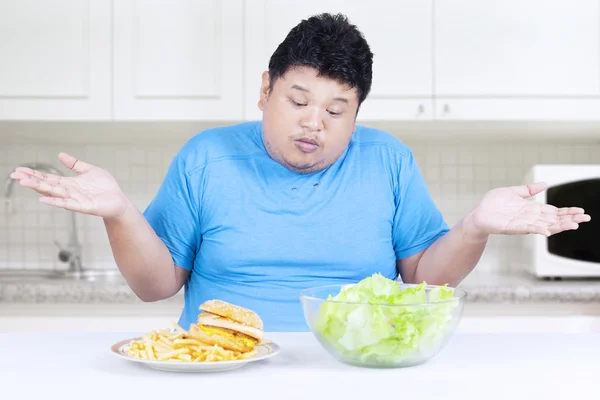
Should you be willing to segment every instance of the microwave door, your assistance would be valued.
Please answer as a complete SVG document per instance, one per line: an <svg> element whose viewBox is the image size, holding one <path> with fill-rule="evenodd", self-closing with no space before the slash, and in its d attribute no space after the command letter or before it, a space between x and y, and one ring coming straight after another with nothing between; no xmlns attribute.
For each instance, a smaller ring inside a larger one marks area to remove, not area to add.
<svg viewBox="0 0 600 400"><path fill-rule="evenodd" d="M591 217L591 221L580 225L578 229L573 231L566 231L550 236L547 240L547 246L549 253L569 259L596 263L600 263L600 178L595 178L554 185L548 188L546 194L546 202L557 207L582 207Z"/></svg>

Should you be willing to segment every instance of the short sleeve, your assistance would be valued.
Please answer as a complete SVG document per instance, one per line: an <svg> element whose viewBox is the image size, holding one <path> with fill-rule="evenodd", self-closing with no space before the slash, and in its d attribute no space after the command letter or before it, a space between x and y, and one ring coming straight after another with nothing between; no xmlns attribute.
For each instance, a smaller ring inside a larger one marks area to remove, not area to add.
<svg viewBox="0 0 600 400"><path fill-rule="evenodd" d="M449 231L449 228L432 198L420 170L412 153L408 151L399 161L398 180L396 184L396 207L393 224L393 241L396 258L401 259L414 255L426 249L439 238Z"/></svg>
<svg viewBox="0 0 600 400"><path fill-rule="evenodd" d="M199 213L199 181L191 179L185 167L185 158L178 153L174 158L162 183L156 195L144 212L145 217L156 233L163 241L169 249L175 265L188 270L192 270L200 240Z"/></svg>

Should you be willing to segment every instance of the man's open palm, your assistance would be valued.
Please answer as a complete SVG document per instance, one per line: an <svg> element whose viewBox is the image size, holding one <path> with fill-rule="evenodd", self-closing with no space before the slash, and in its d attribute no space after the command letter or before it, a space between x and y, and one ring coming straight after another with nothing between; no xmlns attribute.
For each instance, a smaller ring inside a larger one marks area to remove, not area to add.
<svg viewBox="0 0 600 400"><path fill-rule="evenodd" d="M591 221L591 216L584 214L584 209L577 207L570 207L560 208L547 204L541 204L527 199L547 189L547 184L541 182L523 186L505 187L491 190L484 196L473 212L473 223L480 232L490 234L538 234L549 236L567 230L577 229L580 223Z"/></svg>
<svg viewBox="0 0 600 400"><path fill-rule="evenodd" d="M78 175L73 177L63 177L51 174L47 174L24 167L19 167L9 176L19 181L20 185L30 188L45 196L40 198L40 202L48 205L86 214L94 215L106 218L114 218L123 215L128 205L128 200L119 187L118 183L110 173L105 170L82 161L65 153L59 153L59 160L68 168Z"/></svg>

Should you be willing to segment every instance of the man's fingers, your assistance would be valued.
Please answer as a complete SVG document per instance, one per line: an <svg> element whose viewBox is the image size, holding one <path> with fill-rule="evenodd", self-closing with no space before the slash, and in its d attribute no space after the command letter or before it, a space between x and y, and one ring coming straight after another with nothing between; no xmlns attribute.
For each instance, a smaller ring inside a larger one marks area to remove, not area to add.
<svg viewBox="0 0 600 400"><path fill-rule="evenodd" d="M70 155L66 153L61 152L58 157L61 162L68 168L78 174L81 174L89 171L93 166Z"/></svg>
<svg viewBox="0 0 600 400"><path fill-rule="evenodd" d="M41 197L39 200L41 203L61 208L72 211L88 214L92 213L93 209L92 204L88 197L83 194L76 191L71 193L71 195L69 198L47 197Z"/></svg>
<svg viewBox="0 0 600 400"><path fill-rule="evenodd" d="M562 208L559 208L556 213L560 216L573 215L580 214L584 214L584 209L579 207L566 207Z"/></svg>
<svg viewBox="0 0 600 400"><path fill-rule="evenodd" d="M37 174L30 174L26 172L20 171L15 171L10 174L11 178L16 180L23 181L23 180L39 182L45 182L46 184L50 184L64 186L70 188L79 188L79 186L74 180L74 178L68 177L60 177L55 175L47 174L42 174L38 172Z"/></svg>
<svg viewBox="0 0 600 400"><path fill-rule="evenodd" d="M57 183L41 181L41 180L34 178L24 178L19 181L21 186L28 187L43 195L48 195L53 197L66 198L71 197L71 192L72 190L65 186Z"/></svg>
<svg viewBox="0 0 600 400"><path fill-rule="evenodd" d="M572 221L578 223L588 222L591 221L591 216L587 214L574 214L562 215L556 214L554 215L550 214L542 214L541 219L546 222L553 223L559 223L568 222Z"/></svg>
<svg viewBox="0 0 600 400"><path fill-rule="evenodd" d="M590 219L589 216L583 215L577 215L573 216L571 215L566 216L558 217L558 220L555 222L549 222L548 225L549 229L553 232L551 233L554 234L569 230L575 230L579 228L579 223L586 222Z"/></svg>
<svg viewBox="0 0 600 400"><path fill-rule="evenodd" d="M544 190L548 187L547 183L543 182L532 183L527 185L519 186L513 186L512 189L516 191L521 197L525 198L529 197L534 196Z"/></svg>
<svg viewBox="0 0 600 400"><path fill-rule="evenodd" d="M18 168L15 172L10 173L10 178L17 180L26 179L30 178L33 175L26 173L28 172L21 171L20 172Z"/></svg>
<svg viewBox="0 0 600 400"><path fill-rule="evenodd" d="M521 226L517 233L530 234L538 234L546 236L550 236L552 233L549 228L548 230L547 224L539 223L529 223Z"/></svg>
<svg viewBox="0 0 600 400"><path fill-rule="evenodd" d="M84 210L82 204L78 201L71 198L42 197L40 197L39 200L40 203L72 211L79 212L83 212Z"/></svg>
<svg viewBox="0 0 600 400"><path fill-rule="evenodd" d="M577 223L587 222L591 221L591 216L585 213L584 209L579 207L573 207L557 208L551 205L541 205L541 218L546 222L554 222L556 220L567 218Z"/></svg>
<svg viewBox="0 0 600 400"><path fill-rule="evenodd" d="M27 180L25 181L44 182L50 184L59 185L70 188L78 188L78 185L74 182L72 178L64 177L59 176L50 174L45 174L25 168L25 169L18 168L10 174L10 177L15 180L22 181ZM32 185L26 185L29 187Z"/></svg>
<svg viewBox="0 0 600 400"><path fill-rule="evenodd" d="M554 234L569 230L574 230L578 229L579 225L575 218L567 217L558 218L553 221L546 217L540 220L536 220L521 224L516 228L516 233L529 234L540 234L548 237Z"/></svg>
<svg viewBox="0 0 600 400"><path fill-rule="evenodd" d="M530 224L535 225L548 230L553 234L559 233L563 231L571 230L575 230L579 228L579 224L591 221L591 216L584 214L577 214L573 215L571 214L560 216L557 214L545 214L543 213L537 217L529 218Z"/></svg>
<svg viewBox="0 0 600 400"><path fill-rule="evenodd" d="M551 230L553 234L558 233L569 230L574 230L578 229L579 225L579 224L571 220L563 220L556 224L551 226L550 229Z"/></svg>
<svg viewBox="0 0 600 400"><path fill-rule="evenodd" d="M17 167L11 176L15 179L19 179L19 177L33 176L35 178L49 182L61 183L62 177L58 175L44 173L25 167ZM15 175L14 178L13 174Z"/></svg>
<svg viewBox="0 0 600 400"><path fill-rule="evenodd" d="M579 215L574 215L572 216L572 220L577 223L587 222L591 221L591 216L586 214L577 214Z"/></svg>
<svg viewBox="0 0 600 400"><path fill-rule="evenodd" d="M41 203L50 205L56 207L79 212L87 212L91 207L89 199L79 191L78 186L73 182L72 178L63 178L57 183L53 178L46 175L40 177L47 180L39 179L36 174L32 174L32 170L25 169L12 172L11 177L18 180L21 186L30 188L46 197L39 198Z"/></svg>

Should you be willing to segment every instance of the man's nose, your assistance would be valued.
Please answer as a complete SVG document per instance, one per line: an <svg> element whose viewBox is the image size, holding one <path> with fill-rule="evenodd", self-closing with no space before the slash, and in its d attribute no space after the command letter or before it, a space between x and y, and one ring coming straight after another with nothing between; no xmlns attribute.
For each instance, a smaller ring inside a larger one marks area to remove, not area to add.
<svg viewBox="0 0 600 400"><path fill-rule="evenodd" d="M323 130L323 120L320 111L316 108L307 108L307 109L302 118L301 123L302 127L311 131L319 131Z"/></svg>

